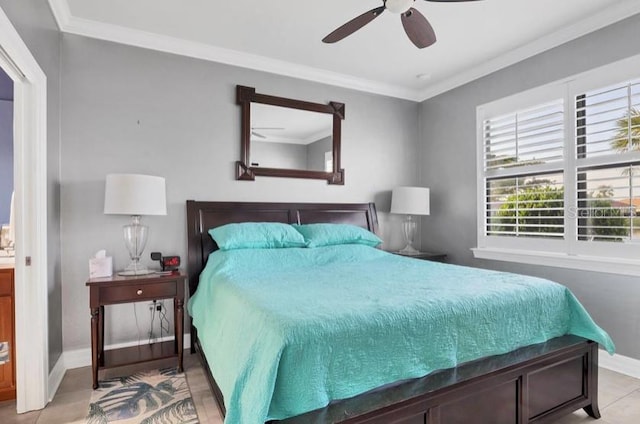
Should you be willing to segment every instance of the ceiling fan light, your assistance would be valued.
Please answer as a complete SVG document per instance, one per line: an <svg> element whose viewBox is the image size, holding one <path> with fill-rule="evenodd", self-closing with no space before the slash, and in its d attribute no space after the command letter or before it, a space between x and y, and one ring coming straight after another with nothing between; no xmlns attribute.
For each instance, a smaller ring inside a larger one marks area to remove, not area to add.
<svg viewBox="0 0 640 424"><path fill-rule="evenodd" d="M393 13L399 13L397 14L403 13L410 9L413 4L415 0L386 0L385 5L387 10Z"/></svg>

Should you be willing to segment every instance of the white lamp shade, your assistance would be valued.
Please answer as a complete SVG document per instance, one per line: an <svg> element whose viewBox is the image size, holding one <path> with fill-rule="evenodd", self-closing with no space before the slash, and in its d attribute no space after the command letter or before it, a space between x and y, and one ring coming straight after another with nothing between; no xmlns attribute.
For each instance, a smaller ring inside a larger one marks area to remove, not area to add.
<svg viewBox="0 0 640 424"><path fill-rule="evenodd" d="M104 212L106 214L143 215L166 215L166 196L165 179L161 177L135 174L109 174L106 178Z"/></svg>
<svg viewBox="0 0 640 424"><path fill-rule="evenodd" d="M392 192L391 213L397 214L416 215L429 215L430 211L429 188L419 187L395 187Z"/></svg>

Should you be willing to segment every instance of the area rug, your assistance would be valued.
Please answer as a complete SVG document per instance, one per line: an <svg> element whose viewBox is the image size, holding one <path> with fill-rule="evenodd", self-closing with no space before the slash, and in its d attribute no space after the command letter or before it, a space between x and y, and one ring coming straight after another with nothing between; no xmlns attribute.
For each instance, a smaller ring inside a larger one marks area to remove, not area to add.
<svg viewBox="0 0 640 424"><path fill-rule="evenodd" d="M129 376L100 381L98 389L93 391L90 402L88 416L86 420L87 424L103 424L107 423L130 424L154 424L158 423L167 424L181 423L198 424L198 419L184 372L179 374L175 368L163 369L137 373Z"/></svg>
<svg viewBox="0 0 640 424"><path fill-rule="evenodd" d="M0 365L2 365L9 362L9 342L0 342Z"/></svg>

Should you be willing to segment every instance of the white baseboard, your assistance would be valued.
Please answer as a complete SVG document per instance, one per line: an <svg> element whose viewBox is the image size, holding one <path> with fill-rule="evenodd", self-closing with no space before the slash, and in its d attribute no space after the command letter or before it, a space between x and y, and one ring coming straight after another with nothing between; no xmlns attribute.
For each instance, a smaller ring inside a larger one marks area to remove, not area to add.
<svg viewBox="0 0 640 424"><path fill-rule="evenodd" d="M49 375L48 382L48 402L51 402L60 385L65 374L66 370L64 362L64 354L65 353L61 354L52 370Z"/></svg>
<svg viewBox="0 0 640 424"><path fill-rule="evenodd" d="M76 349L63 352L49 375L48 388L48 401L52 400L67 370L89 366L91 366L91 348L85 348L83 349ZM136 341L132 342L120 343L105 346L105 350L136 346L139 342ZM190 334L185 334L183 342L184 351L188 352L190 348ZM155 340L159 342L173 340L173 335Z"/></svg>
<svg viewBox="0 0 640 424"><path fill-rule="evenodd" d="M599 350L599 366L606 369L630 376L635 378L640 379L640 360L617 354L609 355L605 350Z"/></svg>

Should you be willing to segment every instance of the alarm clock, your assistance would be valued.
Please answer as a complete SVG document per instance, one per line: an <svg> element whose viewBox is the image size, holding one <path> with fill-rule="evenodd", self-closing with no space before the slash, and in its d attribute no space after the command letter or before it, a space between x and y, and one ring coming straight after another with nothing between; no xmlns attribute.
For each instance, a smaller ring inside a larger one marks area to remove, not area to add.
<svg viewBox="0 0 640 424"><path fill-rule="evenodd" d="M180 256L175 255L171 256L164 256L159 252L151 252L151 260L159 261L163 272L170 271L177 271L179 267L181 262L180 260Z"/></svg>

